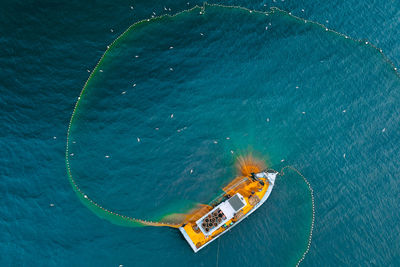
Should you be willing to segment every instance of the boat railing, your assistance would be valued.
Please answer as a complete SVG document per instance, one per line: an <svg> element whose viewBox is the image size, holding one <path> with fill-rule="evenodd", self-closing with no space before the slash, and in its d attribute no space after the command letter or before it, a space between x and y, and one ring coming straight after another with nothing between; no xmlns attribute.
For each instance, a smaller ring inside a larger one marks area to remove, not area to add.
<svg viewBox="0 0 400 267"><path fill-rule="evenodd" d="M219 195L209 202L209 205L212 205L220 203L225 196L228 192L233 190L240 185L245 182L248 181L248 177L244 177L238 181L234 184L228 187L229 188L224 188L223 192Z"/></svg>

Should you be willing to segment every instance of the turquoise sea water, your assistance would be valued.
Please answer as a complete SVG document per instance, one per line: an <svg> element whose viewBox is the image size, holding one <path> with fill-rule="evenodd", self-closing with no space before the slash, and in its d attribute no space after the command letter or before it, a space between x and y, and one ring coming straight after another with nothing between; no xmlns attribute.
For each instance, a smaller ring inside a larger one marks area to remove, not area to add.
<svg viewBox="0 0 400 267"><path fill-rule="evenodd" d="M137 25L114 43L94 73L80 102L71 129L70 161L72 174L82 190L103 206L129 216L156 220L168 213L186 211L192 204L209 202L234 173L233 165L236 155L250 151L263 156L269 166L278 170L289 163L301 171L313 185L316 204L316 222L311 249L303 264L312 266L357 265L400 265L399 219L398 142L400 80L388 59L397 65L400 52L398 45L400 6L394 2L330 4L280 2L222 2L266 11L274 5L297 16L321 23L343 35L278 11L265 15L240 9L207 6L202 16L198 8L172 17L164 17ZM32 3L8 2L1 13L4 22L1 57L2 123L1 192L2 190L0 261L4 266L34 265L145 266L243 266L294 265L305 248L310 217L310 203L300 178L290 171L280 180L266 204L227 235L195 255L175 229L142 227L121 227L99 217L79 201L68 181L65 168L65 152L66 132L73 107L88 76L109 44L136 21L166 12L173 14L201 3L131 2L84 4L76 2L57 4L43 1ZM368 43L381 47L386 57ZM358 42L344 36L366 39Z"/></svg>

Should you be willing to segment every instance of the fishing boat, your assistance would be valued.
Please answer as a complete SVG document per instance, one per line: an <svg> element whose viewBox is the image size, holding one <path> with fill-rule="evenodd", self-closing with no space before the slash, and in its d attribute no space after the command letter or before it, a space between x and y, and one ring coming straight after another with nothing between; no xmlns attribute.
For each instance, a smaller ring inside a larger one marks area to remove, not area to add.
<svg viewBox="0 0 400 267"><path fill-rule="evenodd" d="M240 176L236 178L225 187L223 189L224 193L218 201L209 206L205 206L200 212L195 213L195 215L181 226L178 228L194 252L197 252L227 232L247 217L262 205L269 197L273 188L278 171L270 170L266 170L257 173L253 172L246 176Z"/></svg>

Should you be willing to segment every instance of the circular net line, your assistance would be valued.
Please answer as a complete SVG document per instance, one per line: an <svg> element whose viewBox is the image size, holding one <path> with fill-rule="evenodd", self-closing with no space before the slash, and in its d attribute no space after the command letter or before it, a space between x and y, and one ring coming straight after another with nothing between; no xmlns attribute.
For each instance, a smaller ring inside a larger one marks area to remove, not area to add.
<svg viewBox="0 0 400 267"><path fill-rule="evenodd" d="M381 49L367 41L350 37L344 34L328 28L324 25L320 23L303 19L283 10L273 7L267 12L250 9L238 6L231 6L216 4L209 4L205 3L201 7L197 5L191 8L172 15L166 14L154 17L150 19L144 19L133 24L115 39L111 44L107 46L107 49L101 57L85 83L83 88L74 107L68 127L67 134L66 148L65 157L67 173L70 183L78 197L85 205L99 216L118 224L125 226L165 226L177 228L181 225L159 222L155 222L127 216L118 213L105 208L90 198L80 189L71 172L69 157L70 156L69 149L70 145L71 127L74 120L77 108L81 97L85 91L88 83L93 76L99 65L111 47L124 35L128 32L134 29L137 25L165 17L174 17L182 13L191 11L196 9L200 9L200 14L205 14L205 6L216 6L226 8L231 8L244 10L253 13L268 15L277 11L285 13L287 15L304 22L305 23L311 23L329 32L336 34L341 37L363 44L367 45L375 49L382 55L384 59L392 68L397 76L400 77L398 70L394 63L385 55ZM309 182L298 170L291 166L286 166L281 170L280 175L284 175L283 171L286 169L291 169L300 175L308 186L310 192L312 204L312 219L307 247L302 256L296 265L297 267L304 260L310 249L315 218L315 210L313 190Z"/></svg>
<svg viewBox="0 0 400 267"><path fill-rule="evenodd" d="M312 208L312 215L309 233L307 244L306 248L301 257L296 264L296 266L299 266L309 252L312 240L313 232L315 221L315 208L314 193L313 189L311 185L304 175L298 170L292 166L288 165L284 167L283 167L279 173L280 177L285 175L284 171L287 169L291 170L298 174L303 180L306 184L309 191L311 200Z"/></svg>
<svg viewBox="0 0 400 267"><path fill-rule="evenodd" d="M67 134L66 150L65 157L67 173L70 183L81 201L90 209L97 214L97 215L114 223L125 226L164 226L177 228L181 225L161 222L156 222L127 216L110 210L102 206L93 200L86 194L82 191L73 177L71 171L69 155L74 155L69 153L69 149L71 144L71 128L82 96L86 89L89 82L112 46L116 44L120 38L140 24L148 22L151 20L158 19L166 16L170 17L174 17L184 12L188 12L200 7L196 6L190 9L185 10L174 15L163 15L149 19L144 19L133 24L115 39L111 44L107 46L107 49L101 57L86 81L75 104L68 127Z"/></svg>

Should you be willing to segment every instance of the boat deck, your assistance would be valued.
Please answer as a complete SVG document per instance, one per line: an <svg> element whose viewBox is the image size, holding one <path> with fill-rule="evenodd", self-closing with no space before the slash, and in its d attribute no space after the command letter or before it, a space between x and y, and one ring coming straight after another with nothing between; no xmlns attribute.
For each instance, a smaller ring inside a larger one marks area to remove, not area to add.
<svg viewBox="0 0 400 267"><path fill-rule="evenodd" d="M248 180L240 183L240 187L234 187L228 185L224 190L226 194L231 196L239 192L244 198L247 204L231 219L227 221L219 228L213 231L211 235L207 236L199 229L195 221L188 222L188 223L180 228L181 232L185 237L195 252L217 237L221 234L228 230L244 217L257 205L264 196L269 188L270 184L267 179L261 178L265 185L261 185L258 181L254 181ZM243 177L239 177L233 181L237 180L243 180Z"/></svg>

